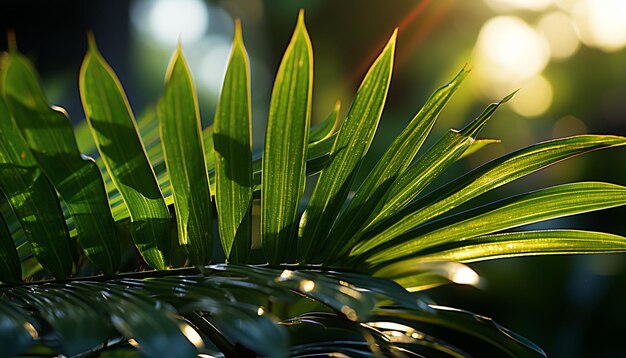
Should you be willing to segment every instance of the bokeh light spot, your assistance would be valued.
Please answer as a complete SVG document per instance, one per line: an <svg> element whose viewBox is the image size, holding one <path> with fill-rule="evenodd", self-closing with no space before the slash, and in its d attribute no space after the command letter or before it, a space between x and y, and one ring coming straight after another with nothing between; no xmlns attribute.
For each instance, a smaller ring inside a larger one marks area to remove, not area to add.
<svg viewBox="0 0 626 358"><path fill-rule="evenodd" d="M187 44L195 42L202 38L208 29L209 18L208 9L205 3L200 0L138 0L132 3L131 12L131 21L137 30L145 32L162 45L174 45L180 37Z"/></svg>
<svg viewBox="0 0 626 358"><path fill-rule="evenodd" d="M596 47L604 51L611 52L619 50L626 47L626 1L622 0L582 0L574 6L572 13L580 39L587 45L591 47Z"/></svg>
<svg viewBox="0 0 626 358"><path fill-rule="evenodd" d="M542 76L536 76L525 83L511 101L511 106L514 111L523 116L530 117L536 117L546 112L552 104L553 96L553 88L549 81Z"/></svg>
<svg viewBox="0 0 626 358"><path fill-rule="evenodd" d="M545 37L550 48L550 54L552 58L559 59L565 59L570 57L576 53L580 46L580 42L571 19L568 15L562 12L557 11L546 14L542 17L537 24L537 28Z"/></svg>

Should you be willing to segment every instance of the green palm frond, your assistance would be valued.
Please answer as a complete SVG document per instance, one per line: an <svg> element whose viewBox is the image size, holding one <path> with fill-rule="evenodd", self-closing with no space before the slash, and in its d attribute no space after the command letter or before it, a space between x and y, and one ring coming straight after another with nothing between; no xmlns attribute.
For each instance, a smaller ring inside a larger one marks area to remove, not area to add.
<svg viewBox="0 0 626 358"><path fill-rule="evenodd" d="M478 138L479 132L512 94L489 106L463 129L449 131L429 149L421 149L442 110L470 72L464 67L449 83L435 90L358 188L352 184L375 135L392 79L396 30L364 78L344 119L339 102L321 123L311 128L313 51L302 11L275 78L263 155L252 155L250 73L241 26L237 20L231 55L213 125L203 130L193 80L179 45L168 68L163 98L136 120L122 86L91 37L78 79L87 122L72 130L63 109L48 104L33 65L15 49L3 55L0 76L0 188L5 198L0 204L0 356L157 356L196 357L199 353L215 356L411 356L430 355L463 357L476 353L473 341L488 346L490 352L512 356L545 356L539 347L486 317L434 304L423 294L430 288L449 283L475 284L481 279L467 264L478 261L532 255L612 253L626 251L626 237L607 233L569 229L510 231L530 223L626 205L626 186L597 182L570 183L520 194L478 206L473 200L495 189L561 161L596 150L625 146L626 138L609 135L581 135L539 143L499 157L436 189L431 183L457 161L497 140ZM254 246L253 208L261 212L260 247ZM310 198L303 194L311 176L318 176Z"/></svg>

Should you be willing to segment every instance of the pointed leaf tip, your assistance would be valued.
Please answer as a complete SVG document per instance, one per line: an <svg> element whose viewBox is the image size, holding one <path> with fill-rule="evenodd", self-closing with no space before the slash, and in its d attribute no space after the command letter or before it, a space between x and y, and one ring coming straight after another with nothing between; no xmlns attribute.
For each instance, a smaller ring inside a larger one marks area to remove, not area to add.
<svg viewBox="0 0 626 358"><path fill-rule="evenodd" d="M304 15L304 9L300 9L299 11L297 23L300 24L304 24L305 20Z"/></svg>
<svg viewBox="0 0 626 358"><path fill-rule="evenodd" d="M242 31L241 20L238 18L236 18L235 21L234 41L235 42L242 41Z"/></svg>
<svg viewBox="0 0 626 358"><path fill-rule="evenodd" d="M507 102L520 90L519 88L517 89L508 95L503 98L499 103L500 104L502 104Z"/></svg>
<svg viewBox="0 0 626 358"><path fill-rule="evenodd" d="M98 52L98 50L96 40L94 34L90 29L88 32L87 30L87 35L88 47L90 51Z"/></svg>

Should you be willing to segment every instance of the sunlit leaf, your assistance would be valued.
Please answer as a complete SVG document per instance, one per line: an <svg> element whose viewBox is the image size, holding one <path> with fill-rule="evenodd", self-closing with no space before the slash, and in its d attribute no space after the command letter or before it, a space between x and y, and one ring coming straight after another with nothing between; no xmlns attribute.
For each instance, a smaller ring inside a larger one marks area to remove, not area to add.
<svg viewBox="0 0 626 358"><path fill-rule="evenodd" d="M179 243L187 253L192 265L204 265L209 263L212 251L212 207L201 135L200 118L196 93L188 66L179 45L169 65L166 76L165 93L158 106L158 112L160 123L160 130L166 166L172 188L177 225Z"/></svg>
<svg viewBox="0 0 626 358"><path fill-rule="evenodd" d="M291 41L286 50L276 76L271 99L264 146L261 199L261 238L266 258L273 265L287 260L292 248L297 225L296 218L299 201L304 191L306 175L306 156L310 122L313 74L313 56L311 42L304 23L304 14L301 10Z"/></svg>
<svg viewBox="0 0 626 358"><path fill-rule="evenodd" d="M561 185L511 197L426 224L414 230L390 240L387 244L376 248L366 254L368 263L377 264L421 252L435 246L465 240L511 228L546 220L624 205L626 204L626 188L618 185L598 182L582 182Z"/></svg>
<svg viewBox="0 0 626 358"><path fill-rule="evenodd" d="M452 260L462 262L470 262L523 256L569 254L584 254L622 252L626 251L626 238L622 236L599 232L572 230L542 230L538 231L515 232L480 236L465 241L431 248L431 252L414 259L403 261L404 265L410 266L418 262L433 260ZM392 264L384 269L392 269L397 264Z"/></svg>
<svg viewBox="0 0 626 358"><path fill-rule="evenodd" d="M472 144L457 160L460 160L470 156L474 154L488 146L492 144L500 143L502 141L498 139L476 139Z"/></svg>
<svg viewBox="0 0 626 358"><path fill-rule="evenodd" d="M626 145L626 138L617 136L599 135L581 135L542 142L510 153L489 162L474 170L420 198L378 225L371 228L367 236L371 237L353 248L352 254L358 254L431 220L480 195L527 175L569 158L596 150Z"/></svg>
<svg viewBox="0 0 626 358"><path fill-rule="evenodd" d="M252 230L251 214L253 195L252 159L251 150L251 119L248 57L243 43L241 25L237 20L232 51L214 121L213 141L215 156L216 204L217 208L220 237L225 254L230 263L245 263L250 250Z"/></svg>
<svg viewBox="0 0 626 358"><path fill-rule="evenodd" d="M426 103L389 147L358 189L346 208L338 217L329 235L330 239L328 246L325 250L327 254L334 253L336 249L344 245L351 246L349 241L357 239L355 235L367 220L371 216L381 209L376 210L383 202L390 188L396 188L395 181L407 168L413 160L427 137L441 111L466 77L468 72L464 67L453 80L433 93ZM407 185L404 180L401 185ZM431 164L429 169L436 166ZM461 133L455 133L459 137ZM421 171L426 171L420 167ZM416 175L411 175L412 179Z"/></svg>
<svg viewBox="0 0 626 358"><path fill-rule="evenodd" d="M154 268L163 269L168 266L170 246L169 233L170 215L138 134L133 115L124 92L114 72L102 57L96 47L95 41L91 36L89 49L83 61L79 78L79 86L85 114L102 159L108 170L128 209L132 225L132 237L146 262Z"/></svg>
<svg viewBox="0 0 626 358"><path fill-rule="evenodd" d="M379 56L375 61L364 78L346 118L342 124L336 138L330 155L332 160L328 166L321 173L299 225L298 242L298 259L302 262L308 262L316 257L319 251L324 245L331 225L347 197L354 176L374 137L387 95L392 72L397 32L396 30Z"/></svg>

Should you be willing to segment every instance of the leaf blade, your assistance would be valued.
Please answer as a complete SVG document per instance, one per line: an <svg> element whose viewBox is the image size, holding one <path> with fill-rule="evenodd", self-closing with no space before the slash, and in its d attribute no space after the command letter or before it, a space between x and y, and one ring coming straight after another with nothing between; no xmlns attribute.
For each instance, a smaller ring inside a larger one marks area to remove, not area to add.
<svg viewBox="0 0 626 358"><path fill-rule="evenodd" d="M329 235L333 241L326 250L331 255L342 245L350 246L349 242L358 239L353 236L362 227L364 222L377 211L376 208L389 191L393 192L395 180L403 174L421 147L433 126L439 114L453 94L459 87L469 72L464 67L452 81L436 90L401 133L392 143L358 189L346 208L339 215Z"/></svg>
<svg viewBox="0 0 626 358"><path fill-rule="evenodd" d="M391 78L397 33L397 29L392 35L389 41L366 75L358 91L350 110L337 135L331 154L333 159L329 166L321 173L308 205L300 221L298 237L298 259L304 263L311 260L325 243L327 232L320 232L321 228L332 222L346 199L354 174L358 168L362 158L368 150L376 130L386 98Z"/></svg>
<svg viewBox="0 0 626 358"><path fill-rule="evenodd" d="M237 19L233 45L214 121L214 129L213 138L215 157L216 202L220 237L225 254L229 262L238 263L245 263L250 251L252 232L251 210L253 197L251 139L250 78L248 57L244 46L240 21Z"/></svg>
<svg viewBox="0 0 626 358"><path fill-rule="evenodd" d="M210 261L212 249L212 208L201 134L199 109L196 93L188 66L179 45L169 65L166 76L165 93L158 106L161 140L165 162L173 193L179 242L187 253L192 263L197 266L204 266Z"/></svg>
<svg viewBox="0 0 626 358"><path fill-rule="evenodd" d="M39 168L29 148L12 118L4 99L0 97L0 189L6 197L22 228L34 254L43 267L51 271L56 278L64 278L70 275L72 270L72 257L69 244L69 234L56 193Z"/></svg>
<svg viewBox="0 0 626 358"><path fill-rule="evenodd" d="M273 265L287 259L293 245L296 226L296 217L299 201L304 191L307 144L309 135L313 72L313 57L311 43L304 22L304 14L301 10L292 39L286 50L275 80L267 125L262 165L261 194L261 238L266 258Z"/></svg>
<svg viewBox="0 0 626 358"><path fill-rule="evenodd" d="M422 197L379 224L369 228L366 238L352 250L352 255L357 255L392 238L429 221L462 204L487 192L532 173L564 160L593 151L626 145L626 137L602 135L581 135L552 140L535 144L507 154L491 161Z"/></svg>
<svg viewBox="0 0 626 358"><path fill-rule="evenodd" d="M36 71L30 62L17 52L11 52L5 64L4 75L4 83L7 100L17 124L43 172L65 202L77 232L80 243L89 260L105 273L110 275L116 272L119 267L121 257L119 245L103 181L98 168L91 158L81 156L66 112L59 107L55 108L50 107L38 80Z"/></svg>
<svg viewBox="0 0 626 358"><path fill-rule="evenodd" d="M123 198L128 209L131 220L131 231L133 239L142 256L150 266L159 269L166 269L169 259L169 235L170 215L138 134L133 115L124 92L116 75L100 54L94 41L91 37L89 49L82 64L79 79L79 88L86 117L101 156L113 182Z"/></svg>
<svg viewBox="0 0 626 358"><path fill-rule="evenodd" d="M528 224L571 215L626 205L626 188L619 185L597 182L580 182L556 186L507 198L487 205L432 222L389 241L386 245L379 246L368 252L366 261L371 264L378 264L420 252L442 244L451 243L468 239Z"/></svg>

